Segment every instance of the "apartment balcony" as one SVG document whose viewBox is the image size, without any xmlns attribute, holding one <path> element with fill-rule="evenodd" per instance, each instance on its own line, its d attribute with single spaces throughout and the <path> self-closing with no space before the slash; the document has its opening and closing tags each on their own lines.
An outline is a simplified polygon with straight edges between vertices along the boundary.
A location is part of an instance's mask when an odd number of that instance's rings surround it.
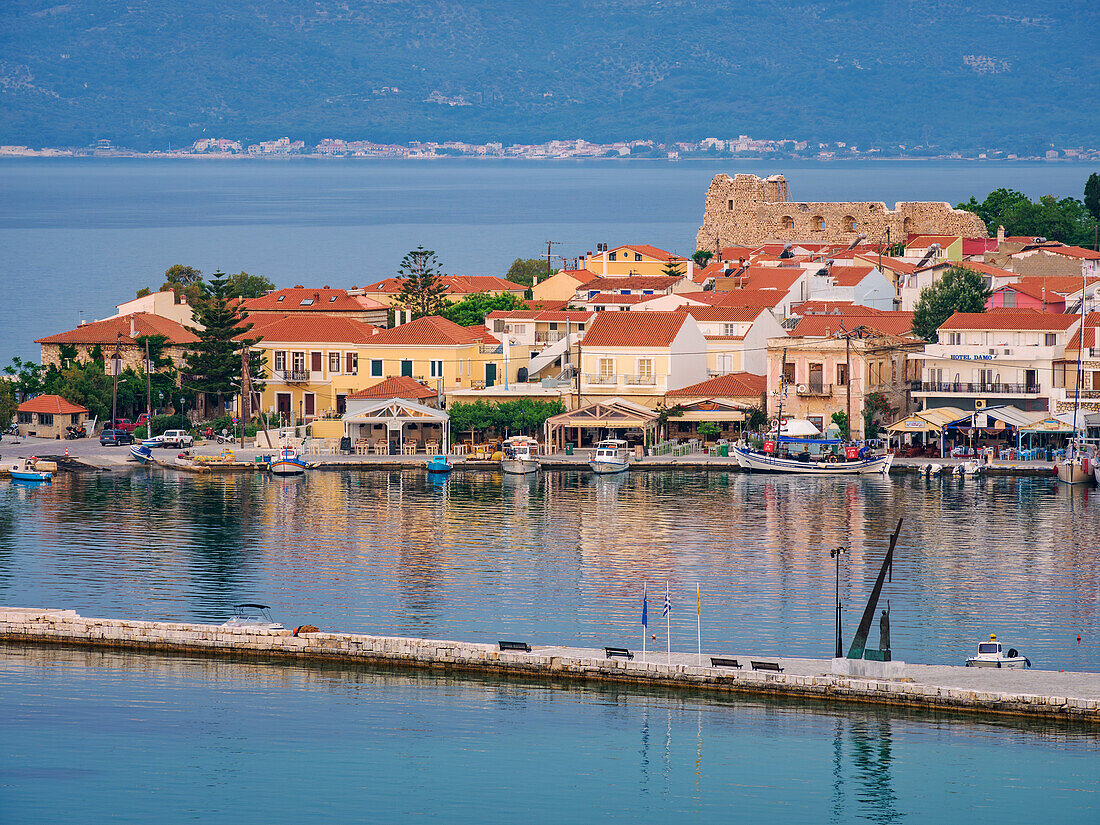
<svg viewBox="0 0 1100 825">
<path fill-rule="evenodd" d="M 561 331 L 549 331 L 547 332 L 536 332 L 534 339 L 536 344 L 550 344 L 558 342 L 565 337 L 566 333 Z"/>
<path fill-rule="evenodd" d="M 657 384 L 655 375 L 626 375 L 624 377 L 626 385 L 633 385 L 654 386 Z"/>
<path fill-rule="evenodd" d="M 1078 393 L 1074 388 L 1070 387 L 1065 389 L 1065 395 L 1066 399 L 1072 401 L 1078 395 L 1081 401 L 1089 400 L 1100 400 L 1100 389 L 1083 389 Z"/>
<path fill-rule="evenodd" d="M 618 382 L 618 376 L 615 374 L 585 374 L 584 378 L 586 383 L 592 385 L 616 385 Z"/>
<path fill-rule="evenodd" d="M 1024 384 L 952 382 L 911 382 L 911 393 L 918 394 L 997 395 L 1037 395 L 1042 391 L 1039 385 Z"/>
<path fill-rule="evenodd" d="M 485 354 L 501 354 L 503 351 L 503 345 L 499 343 L 497 344 L 486 344 L 482 343 L 479 348 L 480 353 Z"/>
<path fill-rule="evenodd" d="M 310 370 L 298 369 L 293 369 L 289 370 L 283 370 L 276 373 L 286 383 L 309 383 L 311 374 Z"/>
<path fill-rule="evenodd" d="M 807 384 L 800 384 L 796 385 L 796 392 L 799 397 L 830 397 L 832 394 L 832 385 L 816 382 L 811 382 Z"/>
</svg>

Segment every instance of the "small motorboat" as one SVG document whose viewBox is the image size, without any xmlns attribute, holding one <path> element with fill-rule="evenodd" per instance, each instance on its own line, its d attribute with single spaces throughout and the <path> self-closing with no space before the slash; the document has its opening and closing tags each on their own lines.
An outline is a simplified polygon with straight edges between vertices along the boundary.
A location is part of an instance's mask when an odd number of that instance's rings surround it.
<svg viewBox="0 0 1100 825">
<path fill-rule="evenodd" d="M 454 466 L 448 461 L 446 455 L 439 454 L 431 456 L 427 463 L 427 471 L 430 473 L 450 473 Z"/>
<path fill-rule="evenodd" d="M 309 467 L 294 447 L 284 446 L 280 451 L 279 455 L 273 459 L 269 465 L 269 469 L 271 473 L 282 476 L 299 475 L 305 472 Z"/>
<path fill-rule="evenodd" d="M 222 627 L 236 627 L 254 629 L 281 630 L 285 629 L 281 623 L 275 622 L 271 615 L 269 606 L 256 603 L 244 603 L 233 606 L 233 615 L 229 620 L 223 623 Z"/>
<path fill-rule="evenodd" d="M 22 463 L 15 463 L 8 468 L 12 479 L 27 482 L 39 482 L 52 483 L 52 473 L 47 471 L 41 471 L 37 469 L 37 460 L 35 457 L 24 459 Z"/>
<path fill-rule="evenodd" d="M 966 659 L 966 667 L 1013 668 L 1021 669 L 1032 667 L 1029 659 L 1020 655 L 1016 649 L 1011 648 L 1005 653 L 1000 642 L 998 642 L 995 635 L 991 634 L 990 641 L 979 643 L 977 655 Z"/>
<path fill-rule="evenodd" d="M 151 448 L 142 443 L 131 445 L 129 449 L 131 457 L 141 464 L 149 464 L 153 459 Z"/>
<path fill-rule="evenodd" d="M 940 475 L 943 470 L 943 465 L 936 463 L 931 463 L 920 466 L 918 470 L 919 474 L 928 477 Z"/>
<path fill-rule="evenodd" d="M 974 460 L 967 460 L 962 462 L 954 467 L 953 474 L 960 477 L 965 476 L 974 476 L 979 475 L 982 471 L 982 464 Z"/>
<path fill-rule="evenodd" d="M 535 439 L 524 436 L 514 436 L 503 442 L 503 454 L 501 460 L 501 469 L 503 473 L 520 475 L 535 472 L 539 469 L 539 464 L 535 454 L 537 450 L 537 443 Z"/>
<path fill-rule="evenodd" d="M 611 474 L 625 471 L 629 468 L 628 446 L 627 441 L 620 439 L 606 439 L 598 442 L 594 454 L 588 463 L 593 472 L 599 474 Z"/>
</svg>

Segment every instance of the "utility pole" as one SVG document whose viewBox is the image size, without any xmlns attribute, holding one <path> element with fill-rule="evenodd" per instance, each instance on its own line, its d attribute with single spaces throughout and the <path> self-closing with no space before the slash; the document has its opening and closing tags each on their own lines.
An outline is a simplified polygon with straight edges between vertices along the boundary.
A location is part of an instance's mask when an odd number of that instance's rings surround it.
<svg viewBox="0 0 1100 825">
<path fill-rule="evenodd" d="M 115 428 L 117 420 L 117 390 L 118 380 L 121 364 L 121 356 L 119 350 L 119 343 L 122 336 L 120 331 L 116 336 L 116 345 L 114 353 L 112 357 L 113 384 L 112 401 L 112 414 L 111 427 Z"/>
<path fill-rule="evenodd" d="M 850 355 L 850 333 L 845 333 L 846 347 L 846 411 L 848 431 L 848 440 L 851 441 L 853 432 L 851 414 L 851 387 L 852 381 Z"/>
<path fill-rule="evenodd" d="M 243 450 L 245 446 L 245 424 L 250 420 L 251 414 L 250 396 L 251 395 L 249 369 L 250 361 L 250 355 L 248 347 L 243 347 L 242 351 L 241 414 L 241 426 L 240 445 Z"/>
<path fill-rule="evenodd" d="M 546 267 L 546 276 L 548 280 L 552 275 L 552 269 L 551 264 L 552 254 L 551 249 L 552 245 L 560 245 L 560 242 L 556 242 L 547 240 Z M 535 284 L 534 278 L 532 285 L 533 287 Z"/>
<path fill-rule="evenodd" d="M 152 439 L 152 419 L 151 394 L 151 371 L 148 336 L 145 340 L 145 367 L 147 383 L 147 416 L 148 420 L 147 433 L 148 437 Z"/>
</svg>

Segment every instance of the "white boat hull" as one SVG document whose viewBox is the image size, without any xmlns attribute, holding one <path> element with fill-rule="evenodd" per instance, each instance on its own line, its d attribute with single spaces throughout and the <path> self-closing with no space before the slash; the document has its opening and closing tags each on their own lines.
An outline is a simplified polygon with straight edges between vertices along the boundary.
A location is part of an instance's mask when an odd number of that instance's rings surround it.
<svg viewBox="0 0 1100 825">
<path fill-rule="evenodd" d="M 1100 486 L 1100 465 L 1094 469 L 1094 475 L 1096 483 Z"/>
<path fill-rule="evenodd" d="M 536 472 L 539 468 L 539 463 L 535 458 L 525 459 L 513 458 L 513 459 L 501 459 L 501 468 L 503 473 L 521 475 Z"/>
<path fill-rule="evenodd" d="M 303 464 L 294 461 L 278 460 L 272 462 L 269 468 L 271 473 L 275 475 L 284 476 L 300 475 L 304 473 L 306 468 Z"/>
<path fill-rule="evenodd" d="M 739 447 L 733 447 L 734 454 L 741 468 L 755 472 L 790 473 L 809 475 L 844 475 L 861 474 L 865 475 L 888 474 L 892 462 L 893 454 L 852 461 L 842 460 L 834 462 L 804 461 L 778 457 L 752 451 Z"/>
<path fill-rule="evenodd" d="M 1069 460 L 1058 463 L 1056 470 L 1059 481 L 1070 484 L 1078 484 L 1087 483 L 1092 480 L 1090 472 L 1086 471 L 1080 461 Z"/>
<path fill-rule="evenodd" d="M 1010 658 L 1006 657 L 997 659 L 975 657 L 967 659 L 966 667 L 1004 668 L 1013 669 L 1024 669 L 1030 666 L 1029 660 L 1025 657 L 1016 657 Z"/>
<path fill-rule="evenodd" d="M 618 460 L 594 459 L 589 461 L 589 465 L 592 471 L 597 474 L 613 474 L 623 472 L 629 469 L 629 462 L 625 460 Z"/>
</svg>

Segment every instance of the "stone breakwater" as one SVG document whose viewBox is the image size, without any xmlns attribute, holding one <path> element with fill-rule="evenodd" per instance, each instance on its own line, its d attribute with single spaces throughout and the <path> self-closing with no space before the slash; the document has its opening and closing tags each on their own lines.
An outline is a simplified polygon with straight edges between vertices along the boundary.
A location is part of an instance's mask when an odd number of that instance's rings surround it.
<svg viewBox="0 0 1100 825">
<path fill-rule="evenodd" d="M 1041 671 L 1012 671 L 913 665 L 904 666 L 905 677 L 894 679 L 857 678 L 831 674 L 829 660 L 779 658 L 783 673 L 750 671 L 748 656 L 740 657 L 743 671 L 701 666 L 696 654 L 650 652 L 648 661 L 642 661 L 636 650 L 634 659 L 606 659 L 602 650 L 534 645 L 531 652 L 500 652 L 496 644 L 323 632 L 294 635 L 288 630 L 249 629 L 200 624 L 83 617 L 71 610 L 0 607 L 0 641 L 11 644 L 26 643 L 126 649 L 154 653 L 198 653 L 217 656 L 335 662 L 425 669 L 502 678 L 569 680 L 825 701 L 900 706 L 935 710 L 1029 716 L 1053 720 L 1100 724 L 1100 674 Z M 709 664 L 709 653 L 700 659 Z"/>
</svg>

